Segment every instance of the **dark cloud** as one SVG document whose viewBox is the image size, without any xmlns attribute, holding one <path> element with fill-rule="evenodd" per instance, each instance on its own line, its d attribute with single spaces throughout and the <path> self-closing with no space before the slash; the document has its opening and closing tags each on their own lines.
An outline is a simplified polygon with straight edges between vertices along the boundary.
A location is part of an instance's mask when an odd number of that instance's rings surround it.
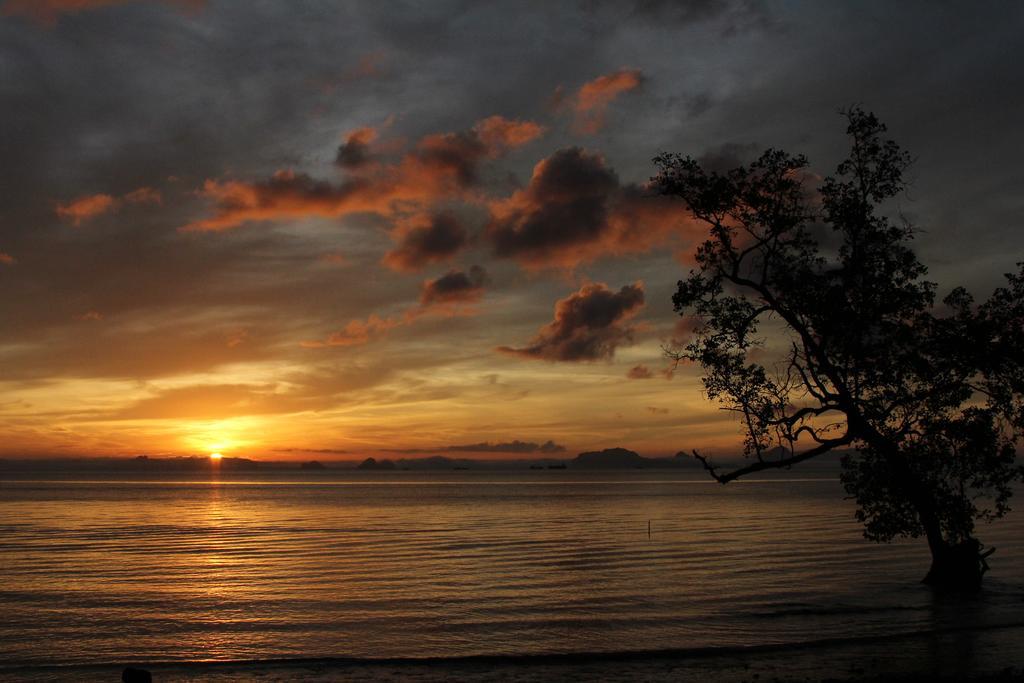
<svg viewBox="0 0 1024 683">
<path fill-rule="evenodd" d="M 483 442 L 474 444 L 456 445 L 448 446 L 445 450 L 449 452 L 463 452 L 516 453 L 520 454 L 529 453 L 542 453 L 549 454 L 566 452 L 566 448 L 549 440 L 540 444 L 533 442 L 526 442 L 518 440 L 497 443 Z"/>
<path fill-rule="evenodd" d="M 603 157 L 576 147 L 559 150 L 535 166 L 529 185 L 506 199 L 491 203 L 492 218 L 486 232 L 496 256 L 513 259 L 528 268 L 557 267 L 573 267 L 605 255 L 641 252 L 669 239 L 676 229 L 688 224 L 680 206 L 661 197 L 648 196 L 640 186 L 620 184 L 617 174 L 607 166 Z"/>
<path fill-rule="evenodd" d="M 474 265 L 466 272 L 453 270 L 434 280 L 429 280 L 423 284 L 420 300 L 421 305 L 425 307 L 433 306 L 474 303 L 482 297 L 484 288 L 487 282 L 487 273 L 482 267 Z"/>
<path fill-rule="evenodd" d="M 339 166 L 346 169 L 355 169 L 363 167 L 371 162 L 370 144 L 376 137 L 377 133 L 373 128 L 365 127 L 351 132 L 346 136 L 345 141 L 338 149 L 335 162 Z"/>
<path fill-rule="evenodd" d="M 414 153 L 415 158 L 426 168 L 441 174 L 450 174 L 455 177 L 459 185 L 466 186 L 474 184 L 477 180 L 479 162 L 487 156 L 488 148 L 473 131 L 431 135 L 423 139 Z"/>
<path fill-rule="evenodd" d="M 450 259 L 460 252 L 468 243 L 467 231 L 453 214 L 445 212 L 431 215 L 418 216 L 396 229 L 399 245 L 384 256 L 383 263 L 396 270 L 403 271 L 419 270 L 426 265 Z"/>
<path fill-rule="evenodd" d="M 543 327 L 529 345 L 523 348 L 500 347 L 498 351 L 522 357 L 555 361 L 586 361 L 610 358 L 618 346 L 631 342 L 635 329 L 628 323 L 644 305 L 644 287 L 642 282 L 622 287 L 617 293 L 601 283 L 589 284 L 555 304 L 554 321 Z"/>
<path fill-rule="evenodd" d="M 483 442 L 471 444 L 453 445 L 431 448 L 425 448 L 383 449 L 389 452 L 402 453 L 437 453 L 454 452 L 529 454 L 533 453 L 548 454 L 562 453 L 566 451 L 565 447 L 549 440 L 542 443 L 523 441 L 516 439 L 508 442 Z"/>
</svg>

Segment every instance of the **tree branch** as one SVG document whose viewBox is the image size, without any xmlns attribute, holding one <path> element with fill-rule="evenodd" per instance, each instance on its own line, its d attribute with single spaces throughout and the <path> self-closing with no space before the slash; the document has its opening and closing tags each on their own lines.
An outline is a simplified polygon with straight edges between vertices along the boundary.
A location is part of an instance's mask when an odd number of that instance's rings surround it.
<svg viewBox="0 0 1024 683">
<path fill-rule="evenodd" d="M 757 472 L 772 469 L 783 469 L 826 453 L 838 447 L 851 444 L 855 438 L 848 432 L 843 437 L 822 441 L 820 445 L 798 454 L 777 460 L 760 460 L 751 464 L 720 475 L 717 468 L 705 456 L 701 456 L 696 450 L 692 451 L 692 456 L 700 462 L 713 479 L 722 484 L 726 484 L 741 477 Z"/>
</svg>

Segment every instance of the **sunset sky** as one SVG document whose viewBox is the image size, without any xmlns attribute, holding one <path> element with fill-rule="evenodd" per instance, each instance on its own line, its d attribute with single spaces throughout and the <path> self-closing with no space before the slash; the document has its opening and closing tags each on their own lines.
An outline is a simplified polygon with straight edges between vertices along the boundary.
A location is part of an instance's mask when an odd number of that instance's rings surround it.
<svg viewBox="0 0 1024 683">
<path fill-rule="evenodd" d="M 268 459 L 344 459 L 438 453 L 565 457 L 589 449 L 621 445 L 655 457 L 694 447 L 728 453 L 739 441 L 737 424 L 704 399 L 696 367 L 670 373 L 661 346 L 680 334 L 670 298 L 701 232 L 675 203 L 646 196 L 653 156 L 662 151 L 687 153 L 715 164 L 749 160 L 767 146 L 808 154 L 815 174 L 830 174 L 846 149 L 839 109 L 856 103 L 877 113 L 915 160 L 911 192 L 895 207 L 922 229 L 916 248 L 943 290 L 960 283 L 984 297 L 1024 255 L 1024 74 L 1024 4 L 1004 3 L 670 1 L 477 3 L 460 1 L 335 3 L 206 0 L 0 0 L 0 455 L 9 457 L 210 453 Z"/>
</svg>

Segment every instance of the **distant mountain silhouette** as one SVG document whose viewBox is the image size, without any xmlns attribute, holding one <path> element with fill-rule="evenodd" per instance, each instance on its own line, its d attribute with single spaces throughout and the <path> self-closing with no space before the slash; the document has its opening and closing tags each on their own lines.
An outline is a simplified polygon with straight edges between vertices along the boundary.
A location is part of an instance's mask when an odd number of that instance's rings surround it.
<svg viewBox="0 0 1024 683">
<path fill-rule="evenodd" d="M 606 469 L 633 469 L 700 468 L 700 465 L 691 457 L 650 458 L 642 456 L 634 451 L 619 447 L 601 450 L 581 453 L 573 460 L 568 463 L 572 468 Z"/>
<path fill-rule="evenodd" d="M 363 470 L 393 470 L 397 469 L 397 465 L 392 461 L 388 459 L 383 459 L 379 461 L 372 457 L 368 457 L 358 465 L 356 469 Z"/>
<path fill-rule="evenodd" d="M 300 468 L 304 470 L 319 470 L 326 469 L 325 465 L 319 461 L 314 460 L 312 461 L 304 462 L 300 464 Z"/>
<path fill-rule="evenodd" d="M 594 468 L 641 468 L 647 465 L 653 466 L 655 461 L 641 456 L 636 452 L 619 447 L 581 453 L 571 463 L 573 467 Z"/>
</svg>

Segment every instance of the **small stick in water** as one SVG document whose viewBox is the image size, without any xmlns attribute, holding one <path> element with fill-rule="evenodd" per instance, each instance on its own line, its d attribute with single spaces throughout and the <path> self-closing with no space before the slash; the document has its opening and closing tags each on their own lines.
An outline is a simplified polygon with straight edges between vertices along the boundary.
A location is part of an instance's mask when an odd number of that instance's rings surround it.
<svg viewBox="0 0 1024 683">
<path fill-rule="evenodd" d="M 648 537 L 650 540 L 651 536 L 651 520 L 648 520 Z"/>
</svg>

